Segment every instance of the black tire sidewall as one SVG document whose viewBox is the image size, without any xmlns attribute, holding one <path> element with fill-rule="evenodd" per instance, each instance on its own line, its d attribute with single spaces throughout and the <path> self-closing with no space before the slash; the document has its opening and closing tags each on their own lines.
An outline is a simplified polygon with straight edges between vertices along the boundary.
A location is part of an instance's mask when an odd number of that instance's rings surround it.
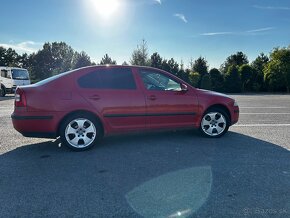
<svg viewBox="0 0 290 218">
<path fill-rule="evenodd" d="M 199 129 L 202 135 L 209 138 L 218 138 L 222 136 L 226 133 L 227 133 L 228 130 L 230 125 L 230 121 L 229 117 L 225 111 L 219 108 L 214 108 L 207 110 L 203 115 L 200 122 L 200 127 Z M 203 131 L 202 126 L 201 124 L 204 117 L 207 113 L 211 113 L 212 112 L 216 112 L 220 113 L 225 117 L 226 121 L 226 127 L 224 131 L 220 134 L 219 135 L 211 136 L 207 134 Z"/>
<path fill-rule="evenodd" d="M 68 147 L 69 148 L 75 151 L 82 151 L 87 150 L 93 147 L 101 137 L 101 126 L 96 118 L 92 115 L 85 113 L 77 113 L 69 116 L 63 121 L 60 127 L 60 136 L 62 143 Z M 86 119 L 90 121 L 95 125 L 96 131 L 96 136 L 94 140 L 89 146 L 82 148 L 77 148 L 71 145 L 67 140 L 65 135 L 65 131 L 68 124 L 72 121 L 76 119 L 82 119 L 80 118 Z"/>
</svg>

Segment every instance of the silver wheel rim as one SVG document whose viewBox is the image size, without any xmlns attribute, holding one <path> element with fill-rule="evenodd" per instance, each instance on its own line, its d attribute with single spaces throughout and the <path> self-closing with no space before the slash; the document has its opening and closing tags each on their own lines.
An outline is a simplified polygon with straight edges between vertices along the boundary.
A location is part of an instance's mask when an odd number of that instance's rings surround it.
<svg viewBox="0 0 290 218">
<path fill-rule="evenodd" d="M 205 114 L 205 115 L 202 120 L 201 125 L 201 127 L 204 133 L 210 136 L 217 136 L 221 134 L 225 131 L 227 124 L 226 117 L 225 119 L 224 115 L 218 112 L 212 112 Z"/>
<path fill-rule="evenodd" d="M 68 124 L 65 130 L 65 136 L 68 143 L 72 146 L 76 148 L 84 148 L 92 144 L 96 136 L 96 128 L 95 126 L 90 120 L 82 118 L 77 118 L 79 119 L 75 119 Z"/>
</svg>

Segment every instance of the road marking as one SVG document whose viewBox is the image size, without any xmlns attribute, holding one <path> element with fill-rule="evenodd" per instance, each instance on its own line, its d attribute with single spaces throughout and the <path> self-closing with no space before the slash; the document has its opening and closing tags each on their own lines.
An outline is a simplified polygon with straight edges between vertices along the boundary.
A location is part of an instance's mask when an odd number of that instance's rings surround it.
<svg viewBox="0 0 290 218">
<path fill-rule="evenodd" d="M 249 115 L 253 115 L 251 114 L 256 115 L 290 115 L 290 113 L 268 113 L 264 112 L 262 113 L 256 112 L 258 113 L 253 112 L 255 113 L 241 113 L 239 114 Z"/>
<path fill-rule="evenodd" d="M 241 107 L 240 105 L 240 108 L 253 108 L 262 109 L 260 108 L 265 109 L 284 109 L 289 107 Z"/>
<path fill-rule="evenodd" d="M 274 127 L 276 126 L 281 127 L 290 126 L 290 124 L 239 124 L 232 126 L 235 127 Z"/>
</svg>

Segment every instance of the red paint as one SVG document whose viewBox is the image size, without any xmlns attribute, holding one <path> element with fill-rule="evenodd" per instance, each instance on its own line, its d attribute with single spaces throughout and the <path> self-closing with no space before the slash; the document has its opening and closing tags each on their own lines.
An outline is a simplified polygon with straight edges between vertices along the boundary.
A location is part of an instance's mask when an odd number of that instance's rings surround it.
<svg viewBox="0 0 290 218">
<path fill-rule="evenodd" d="M 50 82 L 43 84 L 36 84 L 18 88 L 17 94 L 20 94 L 20 102 L 15 102 L 15 107 L 12 117 L 14 128 L 21 133 L 39 133 L 41 137 L 45 133 L 52 133 L 55 137 L 59 135 L 59 126 L 64 118 L 69 114 L 76 111 L 86 111 L 93 114 L 98 117 L 103 126 L 105 135 L 115 133 L 167 128 L 171 129 L 184 128 L 198 128 L 203 114 L 210 107 L 214 105 L 219 105 L 229 112 L 231 124 L 237 123 L 239 117 L 238 106 L 234 106 L 234 100 L 224 95 L 204 90 L 200 90 L 193 87 L 176 77 L 166 72 L 153 68 L 129 66 L 94 66 L 76 70 Z M 78 79 L 87 74 L 93 71 L 103 69 L 112 69 L 131 68 L 136 85 L 136 89 L 123 90 L 115 89 L 105 89 L 81 88 L 78 83 Z M 144 85 L 139 73 L 142 70 L 158 72 L 167 76 L 179 83 L 187 85 L 187 91 L 171 91 L 147 90 Z M 42 118 L 52 117 L 52 119 L 44 119 Z M 29 119 L 32 117 L 36 119 Z"/>
</svg>

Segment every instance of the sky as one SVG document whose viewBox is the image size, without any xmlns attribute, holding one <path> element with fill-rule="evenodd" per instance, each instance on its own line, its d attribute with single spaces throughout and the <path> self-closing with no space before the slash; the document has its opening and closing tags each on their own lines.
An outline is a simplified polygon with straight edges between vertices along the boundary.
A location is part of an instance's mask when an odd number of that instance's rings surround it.
<svg viewBox="0 0 290 218">
<path fill-rule="evenodd" d="M 157 52 L 164 58 L 168 59 L 172 57 L 178 62 L 182 62 L 187 66 L 191 59 L 195 60 L 200 56 L 205 57 L 210 67 L 219 67 L 229 55 L 242 51 L 247 55 L 250 61 L 254 60 L 261 52 L 268 54 L 275 47 L 285 47 L 290 45 L 290 0 L 0 0 L 1 11 L 0 16 L 0 46 L 11 47 L 20 53 L 28 53 L 37 52 L 45 42 L 63 41 L 79 52 L 84 50 L 97 64 L 106 53 L 120 64 L 124 61 L 129 62 L 132 52 L 144 38 L 147 42 L 149 54 Z"/>
</svg>

